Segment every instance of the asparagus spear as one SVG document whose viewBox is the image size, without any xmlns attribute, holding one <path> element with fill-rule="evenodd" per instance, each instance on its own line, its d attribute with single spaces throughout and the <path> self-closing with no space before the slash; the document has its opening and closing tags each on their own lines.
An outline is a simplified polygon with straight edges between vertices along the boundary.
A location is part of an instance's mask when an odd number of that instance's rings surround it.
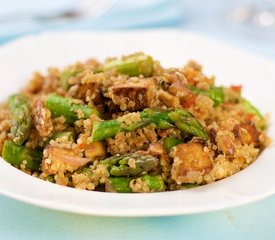
<svg viewBox="0 0 275 240">
<path fill-rule="evenodd" d="M 134 124 L 132 124 L 129 126 L 125 126 L 125 124 L 117 119 L 111 119 L 113 120 L 108 120 L 99 122 L 95 122 L 93 126 L 92 136 L 88 139 L 91 141 L 99 141 L 115 136 L 117 133 L 122 132 L 130 132 L 148 125 L 152 122 L 148 120 L 143 120 Z"/>
<path fill-rule="evenodd" d="M 93 128 L 92 134 L 89 140 L 93 142 L 95 141 L 99 141 L 103 140 L 107 138 L 114 137 L 117 133 L 122 132 L 131 132 L 137 129 L 148 126 L 150 124 L 154 121 L 157 125 L 164 125 L 164 120 L 160 120 L 165 116 L 159 115 L 156 118 L 153 113 L 154 110 L 150 109 L 146 109 L 140 114 L 141 116 L 141 121 L 136 122 L 129 125 L 124 124 L 119 118 L 117 119 L 108 120 L 94 123 Z M 169 124 L 169 127 L 173 127 L 173 125 Z"/>
<path fill-rule="evenodd" d="M 257 116 L 261 119 L 263 119 L 263 117 L 259 110 L 251 104 L 248 100 L 243 98 L 242 103 L 242 104 L 244 108 L 247 113 L 252 113 L 252 114 Z"/>
<path fill-rule="evenodd" d="M 69 69 L 65 70 L 61 73 L 60 80 L 60 84 L 63 90 L 66 91 L 69 89 L 70 85 L 68 81 L 70 77 L 78 76 L 76 75 L 82 71 L 78 69 L 74 69 L 68 70 Z"/>
<path fill-rule="evenodd" d="M 141 118 L 144 119 L 148 119 L 158 127 L 156 128 L 163 129 L 167 129 L 172 128 L 174 127 L 169 116 L 169 115 L 173 110 L 170 109 L 166 110 L 156 110 L 148 108 L 146 109 L 144 109 L 141 113 Z"/>
<path fill-rule="evenodd" d="M 141 119 L 142 120 L 127 126 L 121 121 L 119 119 L 115 119 L 98 122 L 94 123 L 93 128 L 93 130 L 90 138 L 88 139 L 91 141 L 99 141 L 115 136 L 117 133 L 122 132 L 130 132 L 143 127 L 147 126 L 152 123 L 154 123 L 158 128 L 163 129 L 173 128 L 174 127 L 171 123 L 167 122 L 170 121 L 168 117 L 168 114 L 172 111 L 170 110 L 164 110 L 160 111 L 151 109 L 145 109 L 140 113 Z"/>
<path fill-rule="evenodd" d="M 105 188 L 106 192 L 110 192 L 127 193 L 131 193 L 132 191 L 132 189 L 130 187 L 130 181 L 133 179 L 126 177 L 109 177 L 105 184 Z"/>
<path fill-rule="evenodd" d="M 115 119 L 98 122 L 94 123 L 92 133 L 89 139 L 91 141 L 100 141 L 114 136 L 120 132 L 130 132 L 148 125 L 151 123 L 155 124 L 157 128 L 164 129 L 172 128 L 176 126 L 179 129 L 183 132 L 198 136 L 207 141 L 208 136 L 203 127 L 196 119 L 192 114 L 182 109 L 171 110 L 161 110 L 145 109 L 140 113 L 141 121 L 134 123 L 129 126 L 125 126 L 119 119 Z"/>
<path fill-rule="evenodd" d="M 122 177 L 110 177 L 107 181 L 105 187 L 107 192 L 113 192 L 126 193 L 130 193 L 133 191 L 130 187 L 130 182 L 135 179 L 132 178 Z M 164 182 L 161 176 L 157 175 L 145 175 L 138 178 L 141 179 L 148 186 L 150 191 L 153 192 L 165 191 L 165 187 Z"/>
<path fill-rule="evenodd" d="M 161 176 L 159 175 L 155 175 L 151 176 L 149 175 L 145 175 L 139 178 L 146 183 L 149 188 L 151 192 L 156 192 L 165 191 L 165 185 L 163 180 Z"/>
<path fill-rule="evenodd" d="M 223 88 L 221 87 L 212 87 L 210 88 L 204 92 L 207 95 L 214 101 L 214 107 L 218 106 L 224 102 L 224 95 Z"/>
<path fill-rule="evenodd" d="M 177 109 L 169 114 L 169 118 L 175 123 L 176 127 L 182 131 L 182 132 L 191 134 L 192 135 L 201 137 L 203 140 L 207 140 L 208 139 L 208 135 L 204 128 L 196 119 L 192 114 L 186 111 L 181 109 Z"/>
<path fill-rule="evenodd" d="M 55 183 L 54 175 L 48 175 L 46 179 L 46 181 L 53 183 Z"/>
<path fill-rule="evenodd" d="M 193 86 L 189 86 L 189 88 L 193 93 L 198 94 L 204 94 L 206 95 L 213 100 L 214 104 L 215 107 L 220 105 L 220 104 L 224 102 L 224 95 L 223 88 L 221 87 L 217 87 L 213 86 L 206 90 L 202 90 L 198 88 Z"/>
<path fill-rule="evenodd" d="M 78 112 L 82 112 L 83 114 L 83 118 L 85 119 L 89 118 L 89 116 L 93 114 L 98 115 L 98 111 L 86 105 L 75 103 L 74 103 L 73 99 L 60 96 L 56 94 L 51 94 L 49 95 L 48 95 L 45 101 L 45 103 L 46 107 L 50 110 L 54 118 L 55 117 L 64 116 L 65 119 L 68 124 L 73 125 L 75 121 L 79 120 L 78 113 Z"/>
<path fill-rule="evenodd" d="M 107 166 L 109 171 L 110 175 L 115 176 L 136 176 L 142 173 L 144 173 L 148 172 L 157 166 L 158 162 L 158 159 L 150 155 L 141 155 L 134 153 L 129 153 L 131 154 L 127 154 L 119 156 L 113 156 L 104 160 L 103 159 L 100 163 Z"/>
<path fill-rule="evenodd" d="M 50 137 L 50 140 L 60 138 L 66 138 L 66 140 L 70 141 L 74 141 L 75 139 L 75 132 L 71 131 L 67 131 L 65 132 L 57 132 L 53 133 Z"/>
<path fill-rule="evenodd" d="M 69 141 L 74 141 L 75 139 L 75 133 L 71 131 L 68 131 L 64 132 L 56 132 L 52 134 L 52 135 L 47 138 L 43 144 L 43 147 L 46 147 L 47 143 L 48 145 L 51 140 L 54 140 L 58 138 L 64 138 Z"/>
<path fill-rule="evenodd" d="M 123 59 L 119 59 L 113 60 L 107 63 L 103 66 L 103 71 L 107 71 L 115 69 L 120 73 L 125 74 L 129 76 L 137 76 L 142 75 L 146 77 L 148 77 L 152 76 L 153 72 L 153 66 L 154 62 L 151 56 L 143 55 L 138 55 L 134 56 L 130 56 Z"/>
<path fill-rule="evenodd" d="M 164 149 L 168 152 L 171 148 L 181 143 L 181 142 L 178 138 L 174 137 L 167 137 L 163 139 L 163 145 Z"/>
<path fill-rule="evenodd" d="M 39 151 L 33 150 L 24 146 L 19 146 L 8 140 L 4 142 L 3 150 L 2 151 L 2 155 L 5 160 L 13 165 L 18 167 L 22 164 L 25 164 L 26 169 L 32 170 L 36 171 L 40 169 L 40 164 L 42 159 L 43 153 Z"/>
<path fill-rule="evenodd" d="M 32 122 L 30 106 L 29 106 L 27 98 L 21 95 L 17 94 L 13 95 L 8 98 L 8 104 L 12 114 L 12 123 L 11 132 L 13 139 L 14 143 L 18 144 L 19 145 L 23 144 L 26 139 L 27 139 L 29 135 Z"/>
</svg>

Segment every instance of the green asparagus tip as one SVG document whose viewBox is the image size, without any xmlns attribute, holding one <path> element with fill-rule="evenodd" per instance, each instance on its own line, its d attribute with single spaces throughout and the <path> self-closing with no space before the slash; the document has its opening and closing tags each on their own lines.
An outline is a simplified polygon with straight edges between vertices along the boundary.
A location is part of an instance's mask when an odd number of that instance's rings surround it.
<svg viewBox="0 0 275 240">
<path fill-rule="evenodd" d="M 171 121 L 175 124 L 178 129 L 179 129 L 184 133 L 185 133 L 200 137 L 201 138 L 206 141 L 208 139 L 208 135 L 204 128 L 196 118 L 190 113 L 182 109 L 178 109 L 168 114 Z"/>
</svg>

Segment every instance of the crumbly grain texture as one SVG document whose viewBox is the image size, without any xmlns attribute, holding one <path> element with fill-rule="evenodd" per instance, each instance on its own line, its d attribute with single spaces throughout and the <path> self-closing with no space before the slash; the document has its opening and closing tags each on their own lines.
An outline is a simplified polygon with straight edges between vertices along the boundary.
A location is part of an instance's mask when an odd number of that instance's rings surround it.
<svg viewBox="0 0 275 240">
<path fill-rule="evenodd" d="M 132 55 L 119 58 L 109 58 L 102 63 L 94 59 L 90 59 L 84 62 L 78 62 L 63 69 L 51 67 L 45 75 L 35 72 L 31 77 L 27 84 L 19 93 L 28 99 L 31 110 L 32 125 L 26 140 L 21 146 L 35 151 L 43 152 L 41 161 L 40 168 L 33 171 L 27 168 L 27 162 L 24 158 L 18 168 L 28 174 L 61 185 L 91 191 L 95 190 L 102 191 L 106 188 L 105 184 L 111 184 L 110 179 L 115 177 L 110 172 L 111 167 L 122 168 L 128 168 L 133 172 L 143 166 L 145 170 L 137 175 L 126 173 L 121 178 L 115 179 L 123 185 L 111 186 L 111 190 L 140 193 L 154 191 L 155 182 L 148 186 L 148 182 L 142 180 L 144 175 L 159 176 L 164 187 L 167 191 L 185 189 L 188 184 L 202 185 L 217 181 L 232 175 L 247 167 L 256 160 L 260 153 L 269 145 L 271 141 L 267 134 L 268 116 L 263 116 L 253 108 L 248 109 L 243 106 L 244 100 L 241 93 L 242 86 L 222 87 L 223 96 L 219 98 L 219 104 L 213 95 L 207 93 L 215 87 L 215 76 L 205 76 L 202 66 L 194 61 L 190 61 L 182 67 L 176 68 L 163 68 L 158 60 L 149 61 L 144 75 L 140 74 L 143 64 L 129 63 L 127 59 L 138 59 L 144 57 L 144 53 L 137 53 Z M 205 131 L 207 139 L 184 131 L 168 119 L 168 128 L 166 122 L 151 122 L 128 131 L 127 129 L 144 121 L 142 113 L 147 108 L 160 111 L 180 109 L 187 111 L 194 117 Z M 64 115 L 56 116 L 46 107 L 45 100 L 52 93 L 68 98 L 73 98 L 72 103 L 95 109 L 99 115 L 92 114 L 87 117 L 81 108 L 74 110 L 80 120 L 76 120 L 73 124 L 67 122 Z M 17 123 L 7 102 L 3 102 L 0 106 L 0 153 L 6 141 L 13 141 L 11 128 L 15 129 Z M 116 134 L 110 135 L 106 132 L 108 137 L 98 141 L 90 141 L 96 123 L 109 120 L 118 121 Z M 127 62 L 122 74 L 119 69 L 112 68 L 105 72 L 104 66 L 112 61 Z M 138 154 L 141 159 L 129 158 L 127 163 L 114 159 L 134 153 Z M 148 156 L 156 161 L 154 166 L 149 168 L 142 165 L 147 163 L 140 161 Z M 137 66 L 134 72 L 140 73 L 134 76 L 133 71 L 126 75 L 125 71 Z M 168 147 L 164 143 L 170 140 L 175 142 Z M 102 160 L 114 157 L 107 163 Z"/>
</svg>

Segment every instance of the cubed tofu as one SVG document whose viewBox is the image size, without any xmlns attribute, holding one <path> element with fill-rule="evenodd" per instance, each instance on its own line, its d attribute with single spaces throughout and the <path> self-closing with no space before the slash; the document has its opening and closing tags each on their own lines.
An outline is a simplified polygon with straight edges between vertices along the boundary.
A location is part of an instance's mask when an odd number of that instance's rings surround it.
<svg viewBox="0 0 275 240">
<path fill-rule="evenodd" d="M 171 171 L 172 179 L 176 181 L 177 184 L 188 183 L 201 183 L 203 175 L 209 173 L 213 167 L 213 164 L 208 154 L 204 150 L 204 145 L 200 143 L 189 142 L 191 143 L 181 144 L 178 145 L 172 150 L 171 155 L 174 160 Z"/>
<path fill-rule="evenodd" d="M 123 84 L 115 85 L 117 86 L 112 87 L 112 95 L 111 97 L 114 103 L 119 106 L 122 111 L 138 111 L 143 109 L 147 107 L 151 107 L 152 104 L 156 94 L 156 86 L 155 82 L 153 78 L 146 78 L 148 79 L 139 80 L 138 82 L 132 81 L 130 80 Z"/>
</svg>

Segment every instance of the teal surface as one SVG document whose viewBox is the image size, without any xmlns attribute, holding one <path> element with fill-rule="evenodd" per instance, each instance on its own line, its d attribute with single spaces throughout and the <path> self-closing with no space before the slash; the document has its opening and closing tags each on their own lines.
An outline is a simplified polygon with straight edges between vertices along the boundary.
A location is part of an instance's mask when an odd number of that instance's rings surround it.
<svg viewBox="0 0 275 240">
<path fill-rule="evenodd" d="M 68 240 L 75 239 L 113 239 L 144 239 L 148 240 L 157 239 L 209 239 L 213 240 L 218 239 L 226 240 L 228 239 L 271 240 L 275 239 L 275 196 L 247 205 L 223 211 L 184 216 L 143 218 L 125 218 L 86 216 L 55 211 L 32 206 L 0 195 L 0 240 L 20 239 L 25 240 L 64 239 Z M 99 29 L 103 30 L 149 28 L 156 27 L 160 28 L 169 26 L 183 30 L 194 31 L 218 39 L 235 46 L 257 53 L 275 60 L 275 42 L 263 37 L 255 37 L 239 32 L 225 23 L 225 16 L 231 6 L 241 1 L 235 0 L 230 1 L 208 0 L 198 0 L 186 1 L 168 0 L 134 1 L 120 0 L 116 6 L 105 16 L 99 19 L 91 21 L 78 21 L 71 23 L 45 23 L 37 22 L 26 19 L 21 21 L 1 22 L 1 17 L 11 14 L 20 10 L 47 13 L 49 11 L 61 11 L 68 1 L 71 5 L 78 0 L 42 1 L 27 0 L 23 1 L 16 0 L 2 1 L 0 3 L 0 44 L 29 33 L 36 33 L 46 30 Z"/>
<path fill-rule="evenodd" d="M 191 240 L 195 239 L 228 240 L 250 239 L 270 240 L 275 239 L 275 228 L 274 214 L 275 196 L 259 202 L 224 211 L 185 216 L 167 217 L 133 218 L 125 218 L 85 216 L 48 210 L 18 202 L 4 197 L 0 197 L 0 239 L 62 239 L 70 240 L 77 239 L 104 239 L 108 240 L 125 239 L 179 239 L 186 239 Z"/>
</svg>

